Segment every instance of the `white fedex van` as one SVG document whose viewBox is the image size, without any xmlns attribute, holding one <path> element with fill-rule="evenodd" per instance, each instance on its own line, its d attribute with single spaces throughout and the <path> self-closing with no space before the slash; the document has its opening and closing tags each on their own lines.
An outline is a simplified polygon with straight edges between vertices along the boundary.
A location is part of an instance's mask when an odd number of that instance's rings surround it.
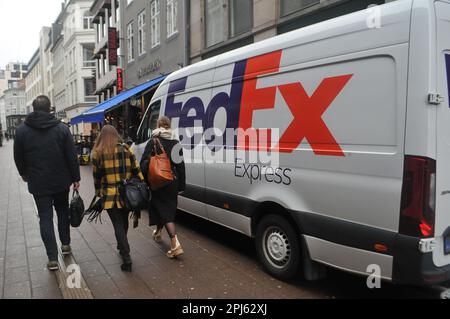
<svg viewBox="0 0 450 319">
<path fill-rule="evenodd" d="M 178 199 L 180 209 L 255 238 L 259 258 L 269 273 L 283 279 L 295 276 L 300 270 L 309 280 L 317 277 L 325 265 L 363 275 L 378 265 L 383 279 L 399 283 L 427 285 L 450 281 L 450 0 L 400 0 L 378 7 L 380 26 L 372 21 L 374 10 L 365 10 L 310 26 L 222 54 L 179 70 L 168 76 L 156 91 L 139 129 L 135 152 L 140 157 L 160 115 L 170 116 L 174 128 L 185 130 L 181 140 L 186 161 L 187 191 Z M 247 139 L 225 137 L 225 129 L 255 130 L 257 136 L 266 134 L 268 145 L 246 143 Z M 251 163 L 247 156 L 264 150 L 278 157 L 274 164 Z M 239 149 L 244 156 L 236 156 L 230 161 L 206 161 L 203 156 L 221 151 L 236 153 Z M 205 131 L 212 128 L 219 133 L 206 136 Z"/>
</svg>

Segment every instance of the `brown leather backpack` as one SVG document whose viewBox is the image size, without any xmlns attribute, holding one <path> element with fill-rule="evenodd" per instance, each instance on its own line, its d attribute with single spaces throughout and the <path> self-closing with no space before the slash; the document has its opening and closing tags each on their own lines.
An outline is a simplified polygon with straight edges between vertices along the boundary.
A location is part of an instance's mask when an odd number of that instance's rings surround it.
<svg viewBox="0 0 450 319">
<path fill-rule="evenodd" d="M 172 169 L 170 159 L 167 154 L 159 139 L 154 137 L 153 141 L 154 145 L 154 155 L 152 154 L 149 165 L 148 172 L 148 181 L 152 190 L 156 190 L 171 183 L 174 179 L 174 175 Z M 158 154 L 157 146 L 159 147 L 161 152 Z"/>
</svg>

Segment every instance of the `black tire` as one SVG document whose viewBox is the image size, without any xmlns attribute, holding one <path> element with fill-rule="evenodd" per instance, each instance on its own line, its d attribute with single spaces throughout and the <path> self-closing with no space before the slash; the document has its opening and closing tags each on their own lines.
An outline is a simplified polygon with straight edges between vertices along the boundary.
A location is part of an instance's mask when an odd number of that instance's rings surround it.
<svg viewBox="0 0 450 319">
<path fill-rule="evenodd" d="M 275 215 L 267 215 L 261 219 L 257 226 L 256 233 L 256 246 L 258 257 L 261 262 L 268 273 L 277 278 L 283 280 L 288 280 L 299 274 L 301 260 L 300 235 L 295 230 L 291 223 L 281 216 Z"/>
</svg>

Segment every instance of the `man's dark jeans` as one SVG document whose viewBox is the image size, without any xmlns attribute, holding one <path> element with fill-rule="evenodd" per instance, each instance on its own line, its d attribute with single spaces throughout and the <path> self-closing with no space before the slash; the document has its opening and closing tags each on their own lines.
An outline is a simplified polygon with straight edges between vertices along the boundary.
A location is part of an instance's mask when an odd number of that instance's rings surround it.
<svg viewBox="0 0 450 319">
<path fill-rule="evenodd" d="M 70 221 L 69 198 L 69 190 L 68 190 L 58 194 L 46 196 L 42 196 L 34 195 L 35 202 L 38 210 L 41 236 L 46 248 L 47 254 L 50 261 L 58 261 L 58 255 L 57 244 L 55 236 L 53 220 L 53 205 L 57 213 L 58 221 L 58 227 L 59 237 L 62 245 L 70 245 Z"/>
</svg>

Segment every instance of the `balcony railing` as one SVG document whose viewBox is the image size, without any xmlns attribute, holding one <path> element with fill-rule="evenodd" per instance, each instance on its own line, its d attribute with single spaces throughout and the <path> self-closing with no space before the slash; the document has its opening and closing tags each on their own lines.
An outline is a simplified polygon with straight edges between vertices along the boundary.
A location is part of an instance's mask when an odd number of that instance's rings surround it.
<svg viewBox="0 0 450 319">
<path fill-rule="evenodd" d="M 95 68 L 96 64 L 95 60 L 92 60 L 88 61 L 83 61 L 83 68 Z"/>
<path fill-rule="evenodd" d="M 85 102 L 88 103 L 97 103 L 97 96 L 85 96 Z"/>
</svg>

